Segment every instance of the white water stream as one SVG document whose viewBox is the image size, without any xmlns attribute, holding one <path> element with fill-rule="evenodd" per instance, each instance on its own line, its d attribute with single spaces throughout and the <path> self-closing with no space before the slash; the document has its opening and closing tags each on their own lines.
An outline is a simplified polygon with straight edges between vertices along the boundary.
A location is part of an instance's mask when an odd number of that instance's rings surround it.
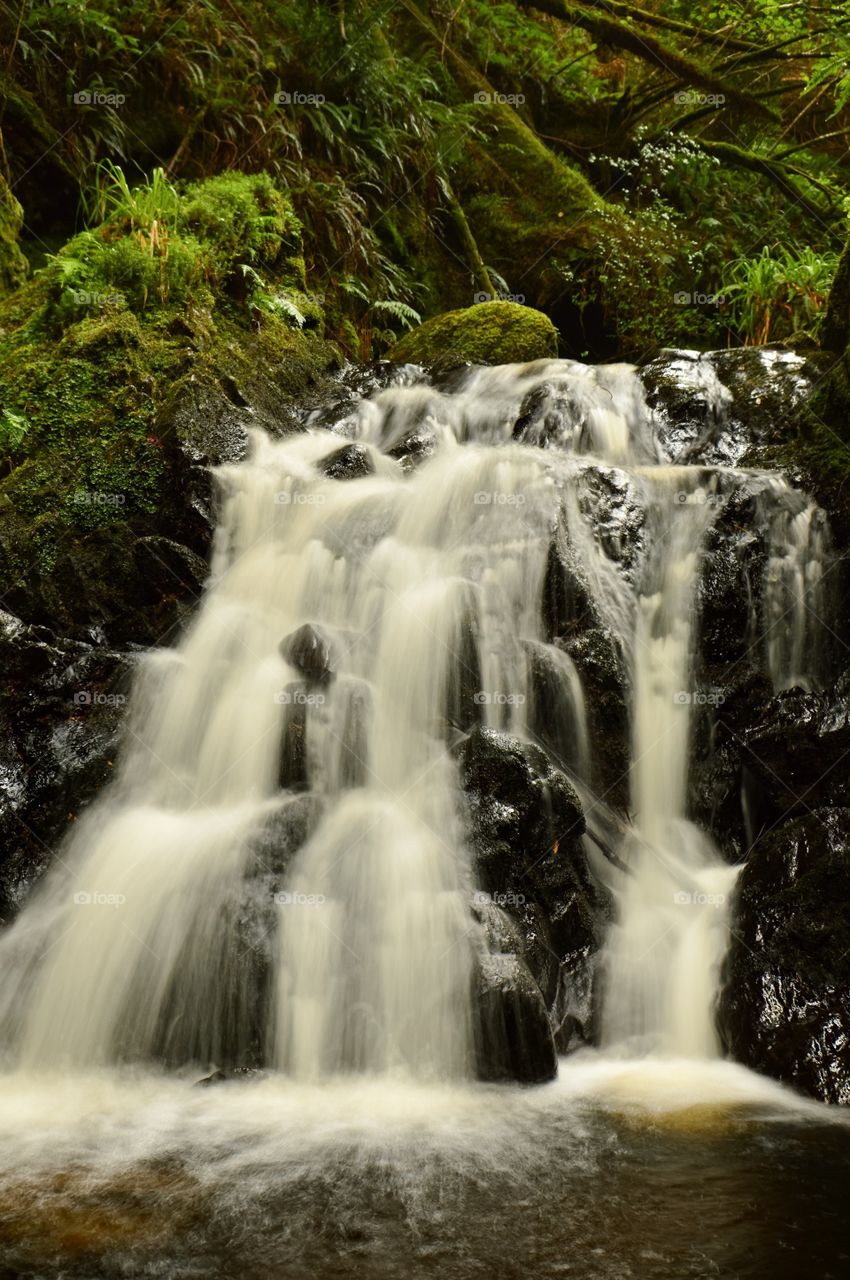
<svg viewBox="0 0 850 1280">
<path fill-rule="evenodd" d="M 339 427 L 362 442 L 375 471 L 343 482 L 325 477 L 321 464 L 346 438 L 322 428 L 274 441 L 257 432 L 247 462 L 219 470 L 223 502 L 210 583 L 194 623 L 176 650 L 149 654 L 139 672 L 118 779 L 83 818 L 50 876 L 1 943 L 0 1029 L 9 1063 L 21 1067 L 88 1069 L 130 1060 L 209 1066 L 238 1060 L 248 1046 L 263 1061 L 308 1083 L 342 1072 L 404 1072 L 428 1079 L 462 1079 L 472 1072 L 472 977 L 483 940 L 468 903 L 475 884 L 463 839 L 463 805 L 450 746 L 461 730 L 451 708 L 470 693 L 485 724 L 528 735 L 529 646 L 545 646 L 563 677 L 558 713 L 583 787 L 590 788 L 594 743 L 588 740 L 581 683 L 568 655 L 548 644 L 540 611 L 552 536 L 565 540 L 601 617 L 623 649 L 632 693 L 631 829 L 619 854 L 624 873 L 599 858 L 594 867 L 615 894 L 619 917 L 607 945 L 603 1040 L 608 1049 L 708 1058 L 717 1052 L 712 1010 L 735 873 L 686 815 L 688 754 L 694 707 L 695 600 L 704 540 L 720 506 L 707 498 L 706 468 L 674 466 L 661 454 L 637 375 L 626 365 L 593 369 L 562 361 L 473 371 L 453 395 L 421 383 L 380 390 Z M 778 687 L 803 680 L 809 605 L 822 575 L 824 550 L 809 508 L 774 478 L 762 485 L 775 533 L 765 599 L 769 618 L 793 615 L 788 642 L 770 642 L 767 663 Z M 602 536 L 589 477 L 599 471 L 627 482 L 644 514 L 644 550 L 627 572 Z M 307 788 L 321 817 L 293 862 L 280 869 L 265 857 L 263 835 L 285 825 Z M 388 454 L 414 430 L 430 435 L 434 452 L 412 470 Z M 314 646 L 312 676 L 280 643 L 299 634 Z M 528 392 L 537 392 L 535 415 L 520 444 L 511 435 Z"/>
</svg>

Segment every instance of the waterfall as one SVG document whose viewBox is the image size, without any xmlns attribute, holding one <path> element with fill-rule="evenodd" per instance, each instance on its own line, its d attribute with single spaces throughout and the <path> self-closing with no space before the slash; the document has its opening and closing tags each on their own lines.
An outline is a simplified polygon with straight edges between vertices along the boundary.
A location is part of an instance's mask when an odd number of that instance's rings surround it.
<svg viewBox="0 0 850 1280">
<path fill-rule="evenodd" d="M 634 829 L 626 844 L 627 874 L 616 887 L 620 902 L 619 921 L 611 933 L 604 957 L 608 972 L 608 992 L 604 1010 L 603 1038 L 608 1046 L 636 1040 L 639 1047 L 695 1057 L 711 1057 L 717 1050 L 711 1003 L 726 941 L 727 908 L 737 869 L 725 866 L 709 837 L 686 819 L 689 743 L 692 714 L 701 694 L 693 687 L 694 597 L 704 537 L 717 508 L 707 502 L 689 469 L 659 468 L 647 480 L 647 509 L 651 530 L 650 549 L 639 591 L 631 660 L 633 690 L 631 788 Z"/>
<path fill-rule="evenodd" d="M 572 772 L 589 806 L 606 804 L 593 790 L 594 754 L 580 672 L 545 628 L 542 607 L 551 556 L 567 564 L 624 661 L 631 727 L 631 818 L 614 862 L 594 857 L 594 868 L 616 899 L 618 914 L 605 946 L 604 1044 L 700 1057 L 716 1052 L 711 1013 L 735 872 L 687 816 L 688 757 L 693 715 L 705 702 L 694 685 L 695 599 L 705 539 L 720 507 L 703 467 L 674 465 L 664 454 L 636 372 L 622 364 L 593 369 L 569 360 L 466 371 L 447 392 L 413 369 L 355 405 L 280 441 L 255 431 L 246 462 L 219 468 L 220 514 L 209 583 L 194 622 L 175 650 L 150 653 L 139 666 L 118 778 L 81 820 L 50 875 L 0 944 L 6 978 L 0 998 L 0 1032 L 12 1062 L 80 1066 L 158 1059 L 173 1065 L 263 1063 L 308 1081 L 344 1072 L 405 1072 L 431 1078 L 461 1078 L 473 1071 L 474 977 L 487 944 L 470 902 L 477 885 L 464 834 L 464 800 L 451 747 L 476 723 L 543 742 Z M 778 482 L 761 482 L 773 537 L 764 590 L 769 669 L 779 687 L 801 681 L 825 551 L 819 512 Z M 629 546 L 605 524 L 610 494 L 628 491 L 641 522 L 641 541 Z M 555 683 L 542 702 L 531 671 L 542 655 Z M 341 480 L 334 464 L 354 440 L 359 469 Z M 770 625 L 791 608 L 796 620 L 786 644 Z"/>
</svg>

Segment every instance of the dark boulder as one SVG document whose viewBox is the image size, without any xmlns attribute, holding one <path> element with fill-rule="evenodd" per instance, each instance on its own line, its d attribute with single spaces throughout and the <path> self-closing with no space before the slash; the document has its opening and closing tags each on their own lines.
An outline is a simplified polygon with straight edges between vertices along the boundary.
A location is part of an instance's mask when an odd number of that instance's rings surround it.
<svg viewBox="0 0 850 1280">
<path fill-rule="evenodd" d="M 326 685 L 336 676 L 332 645 L 325 632 L 311 624 L 305 624 L 281 641 L 280 651 L 285 660 L 311 684 Z"/>
<path fill-rule="evenodd" d="M 480 1080 L 505 1081 L 533 1084 L 542 1083 L 553 1078 L 557 1072 L 557 1056 L 545 1004 L 539 989 L 523 960 L 514 953 L 482 955 L 479 963 L 475 993 L 475 1034 L 476 1071 Z"/>
<path fill-rule="evenodd" d="M 323 458 L 317 468 L 328 478 L 342 481 L 372 475 L 376 469 L 368 451 L 361 445 L 351 442 Z"/>
<path fill-rule="evenodd" d="M 548 1003 L 555 997 L 559 967 L 565 957 L 583 948 L 596 949 L 601 904 L 599 892 L 589 873 L 582 841 L 584 818 L 578 796 L 565 775 L 554 767 L 542 748 L 479 726 L 456 749 L 461 780 L 467 800 L 469 841 L 473 854 L 473 876 L 483 892 L 510 917 L 521 939 L 521 955 Z"/>
<path fill-rule="evenodd" d="M 462 783 L 469 805 L 471 839 L 483 888 L 492 891 L 502 889 L 505 878 L 532 874 L 537 882 L 554 872 L 557 856 L 556 845 L 576 840 L 584 832 L 584 819 L 579 798 L 566 776 L 554 767 L 542 749 L 491 729 L 478 727 L 456 748 Z"/>
<path fill-rule="evenodd" d="M 724 969 L 718 1021 L 725 1049 L 735 1059 L 823 1101 L 850 1104 L 850 807 L 809 812 L 760 838 L 743 869 L 733 907 L 732 938 Z"/>
<path fill-rule="evenodd" d="M 111 778 L 128 698 L 132 658 L 107 648 L 95 634 L 88 643 L 61 639 L 45 628 L 27 626 L 10 614 L 0 612 L 0 661 L 5 676 L 0 701 L 0 833 L 4 857 L 0 871 L 0 922 L 11 919 L 48 863 L 53 846 L 67 834 L 81 810 Z"/>
</svg>

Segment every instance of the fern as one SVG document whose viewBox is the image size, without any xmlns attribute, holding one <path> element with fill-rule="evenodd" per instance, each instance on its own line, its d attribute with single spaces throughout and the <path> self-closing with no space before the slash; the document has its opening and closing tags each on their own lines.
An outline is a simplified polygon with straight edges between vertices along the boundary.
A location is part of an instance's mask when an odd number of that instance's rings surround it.
<svg viewBox="0 0 850 1280">
<path fill-rule="evenodd" d="M 421 322 L 421 315 L 412 307 L 402 302 L 391 299 L 385 299 L 374 302 L 371 307 L 371 312 L 377 315 L 383 315 L 395 320 L 406 329 L 410 329 Z"/>
</svg>

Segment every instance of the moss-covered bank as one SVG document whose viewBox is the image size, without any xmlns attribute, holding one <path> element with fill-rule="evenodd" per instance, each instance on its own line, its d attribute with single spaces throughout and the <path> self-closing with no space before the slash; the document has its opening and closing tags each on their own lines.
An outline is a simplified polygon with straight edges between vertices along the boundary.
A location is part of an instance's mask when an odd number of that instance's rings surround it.
<svg viewBox="0 0 850 1280">
<path fill-rule="evenodd" d="M 186 507 L 188 474 L 194 464 L 217 462 L 245 447 L 238 415 L 271 419 L 271 410 L 300 392 L 339 359 L 334 347 L 323 339 L 321 310 L 305 294 L 300 225 L 287 196 L 268 177 L 230 173 L 188 186 L 180 195 L 164 179 L 133 192 L 117 181 L 101 225 L 77 236 L 26 284 L 0 303 L 0 593 L 6 605 L 27 620 L 71 630 L 98 624 L 119 627 L 139 574 L 138 539 L 179 538 L 201 552 L 203 536 Z M 189 398 L 196 412 L 179 411 Z"/>
</svg>

